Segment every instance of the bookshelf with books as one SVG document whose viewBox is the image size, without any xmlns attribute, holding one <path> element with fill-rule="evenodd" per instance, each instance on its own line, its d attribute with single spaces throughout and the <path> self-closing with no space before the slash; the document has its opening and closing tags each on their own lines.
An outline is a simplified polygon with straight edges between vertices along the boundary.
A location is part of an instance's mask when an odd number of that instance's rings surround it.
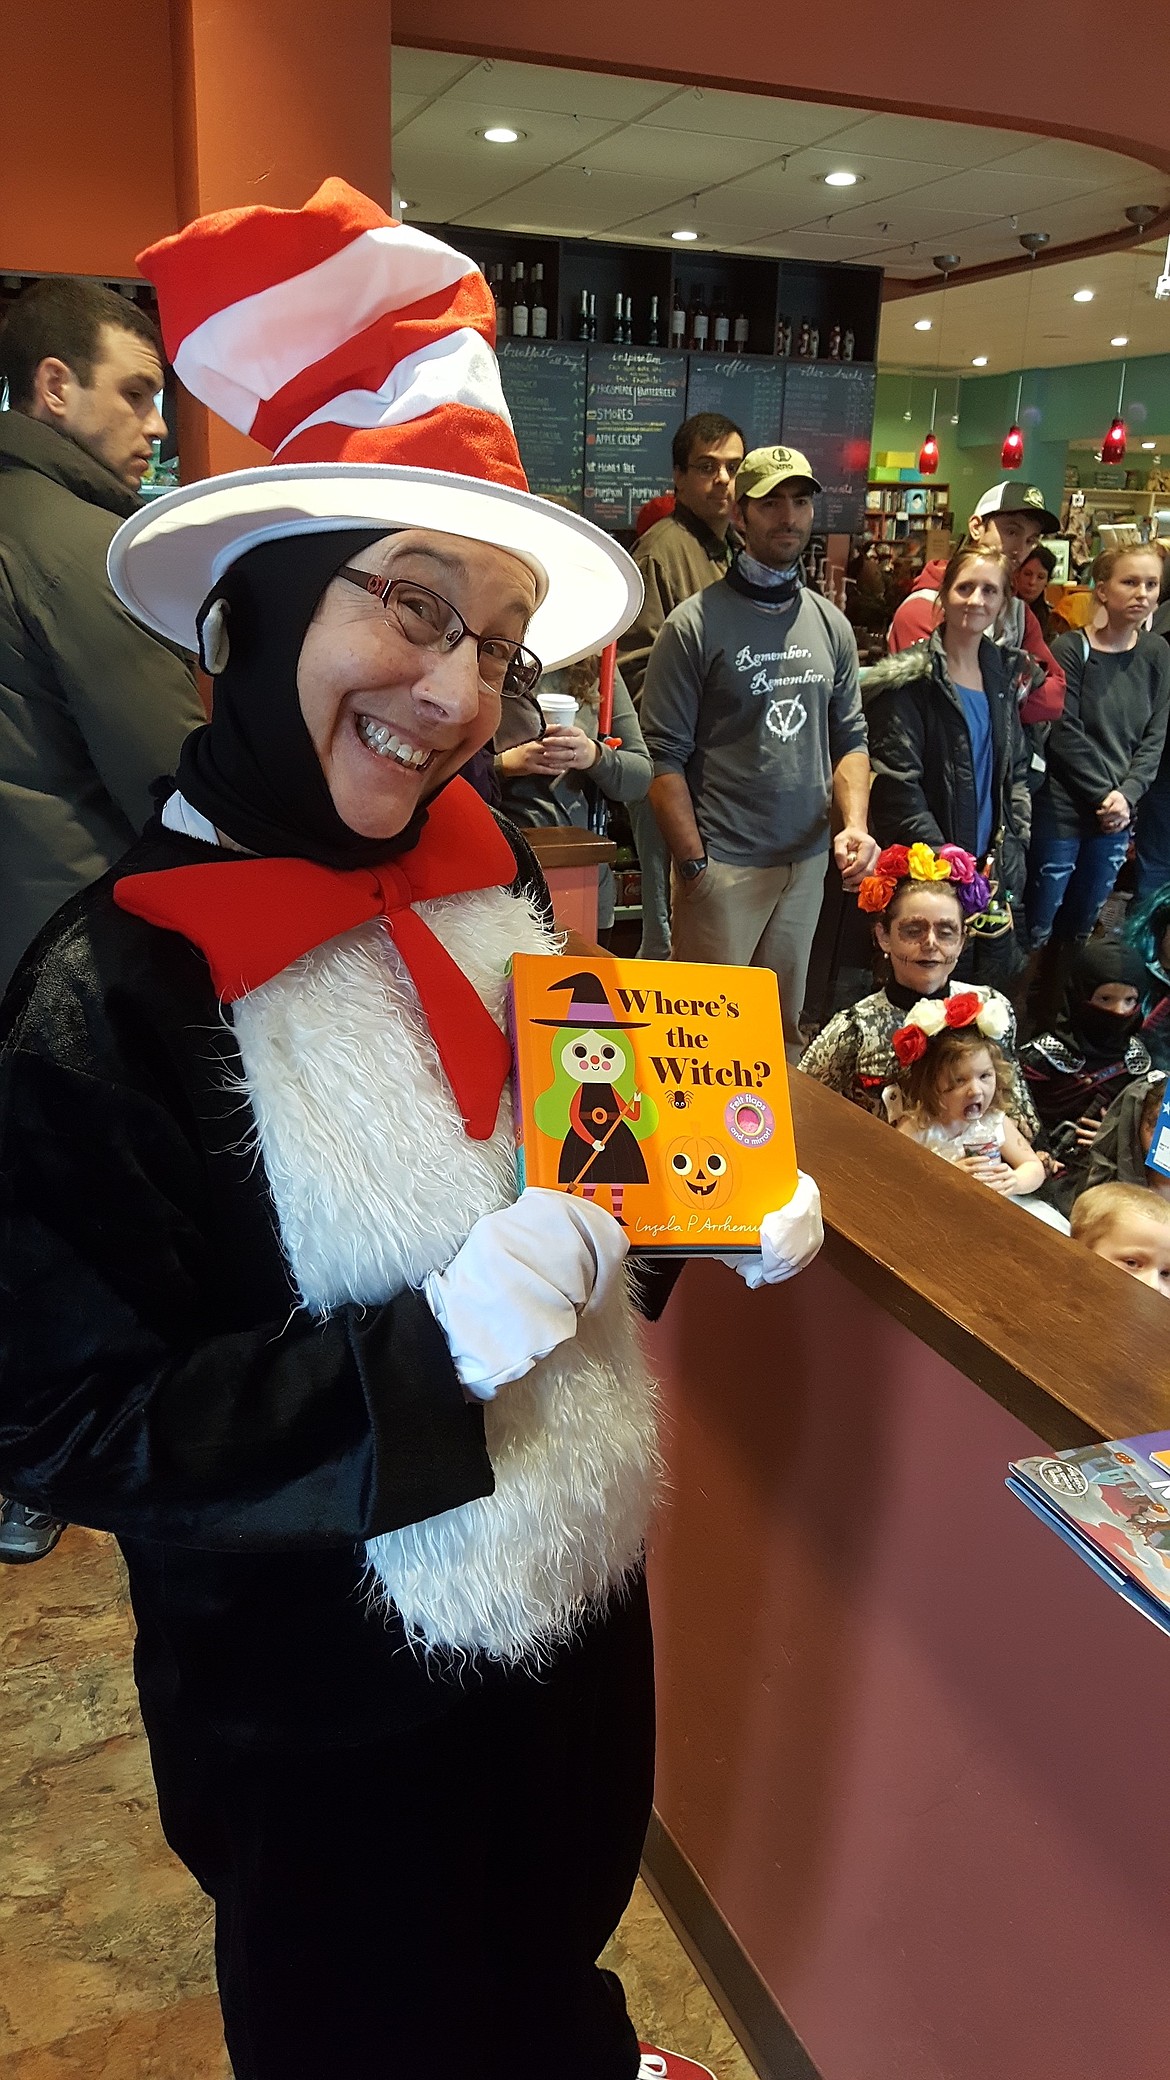
<svg viewBox="0 0 1170 2080">
<path fill-rule="evenodd" d="M 916 542 L 925 546 L 928 536 L 953 533 L 953 516 L 950 499 L 950 487 L 946 484 L 895 484 L 871 482 L 867 489 L 865 503 L 865 528 L 869 541 L 896 543 Z"/>
</svg>

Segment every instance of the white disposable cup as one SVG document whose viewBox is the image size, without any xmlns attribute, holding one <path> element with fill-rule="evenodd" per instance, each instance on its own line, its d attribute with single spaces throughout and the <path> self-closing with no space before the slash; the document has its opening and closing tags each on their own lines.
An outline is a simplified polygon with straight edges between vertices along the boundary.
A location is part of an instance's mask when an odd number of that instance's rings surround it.
<svg viewBox="0 0 1170 2080">
<path fill-rule="evenodd" d="M 538 702 L 547 725 L 565 727 L 574 725 L 578 712 L 578 704 L 571 696 L 549 692 L 538 694 Z"/>
</svg>

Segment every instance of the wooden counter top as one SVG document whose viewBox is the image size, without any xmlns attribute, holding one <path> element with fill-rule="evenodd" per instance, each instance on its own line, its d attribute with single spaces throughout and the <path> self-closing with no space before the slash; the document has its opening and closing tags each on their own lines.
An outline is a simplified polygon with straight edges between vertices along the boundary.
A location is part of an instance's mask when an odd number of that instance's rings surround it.
<svg viewBox="0 0 1170 2080">
<path fill-rule="evenodd" d="M 522 832 L 544 870 L 612 863 L 616 858 L 616 845 L 610 840 L 598 837 L 592 833 L 574 826 L 523 826 Z"/>
<path fill-rule="evenodd" d="M 820 1184 L 826 1231 L 825 1255 L 846 1277 L 1055 1448 L 1170 1428 L 1170 1303 L 1014 1205 L 952 1170 L 950 1166 L 815 1081 L 792 1071 L 793 1112 L 801 1164 Z"/>
</svg>

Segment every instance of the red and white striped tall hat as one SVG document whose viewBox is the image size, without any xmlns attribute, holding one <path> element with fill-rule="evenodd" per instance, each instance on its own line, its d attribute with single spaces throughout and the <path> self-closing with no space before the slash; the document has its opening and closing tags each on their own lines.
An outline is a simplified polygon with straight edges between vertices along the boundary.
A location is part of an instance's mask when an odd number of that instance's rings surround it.
<svg viewBox="0 0 1170 2080">
<path fill-rule="evenodd" d="M 629 624 L 641 603 L 641 578 L 631 558 L 591 522 L 529 493 L 494 355 L 495 312 L 487 282 L 471 260 L 430 235 L 398 223 L 340 179 L 329 179 L 299 212 L 255 206 L 206 216 L 139 255 L 140 269 L 157 286 L 167 351 L 186 388 L 220 415 L 273 451 L 274 465 L 207 479 L 159 499 L 121 526 L 109 549 L 110 581 L 129 610 L 158 633 L 193 648 L 197 612 L 229 565 L 255 544 L 293 534 L 384 523 L 387 531 L 415 526 L 491 544 L 520 557 L 537 575 L 539 602 L 525 639 L 549 667 L 598 650 Z"/>
</svg>

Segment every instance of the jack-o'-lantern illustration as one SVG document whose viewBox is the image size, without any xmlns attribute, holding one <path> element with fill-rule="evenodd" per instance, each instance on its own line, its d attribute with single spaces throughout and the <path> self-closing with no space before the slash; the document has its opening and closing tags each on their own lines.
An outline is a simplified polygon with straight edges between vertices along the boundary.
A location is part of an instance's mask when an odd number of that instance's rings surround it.
<svg viewBox="0 0 1170 2080">
<path fill-rule="evenodd" d="M 678 1138 L 670 1146 L 667 1156 L 667 1174 L 676 1197 L 689 1207 L 719 1208 L 730 1197 L 733 1185 L 732 1166 L 727 1154 L 715 1138 L 690 1135 Z"/>
</svg>

